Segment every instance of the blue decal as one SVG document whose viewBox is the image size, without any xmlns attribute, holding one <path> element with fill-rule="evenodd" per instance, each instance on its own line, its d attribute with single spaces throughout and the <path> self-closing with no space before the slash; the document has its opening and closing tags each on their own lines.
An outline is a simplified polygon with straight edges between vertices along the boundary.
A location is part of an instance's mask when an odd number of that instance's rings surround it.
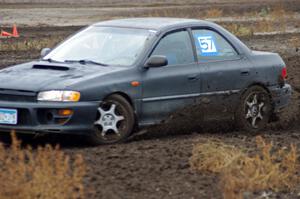
<svg viewBox="0 0 300 199">
<path fill-rule="evenodd" d="M 218 50 L 216 45 L 215 40 L 213 35 L 207 35 L 197 34 L 194 36 L 196 41 L 196 46 L 199 50 L 200 48 L 200 56 L 217 56 L 218 54 Z"/>
</svg>

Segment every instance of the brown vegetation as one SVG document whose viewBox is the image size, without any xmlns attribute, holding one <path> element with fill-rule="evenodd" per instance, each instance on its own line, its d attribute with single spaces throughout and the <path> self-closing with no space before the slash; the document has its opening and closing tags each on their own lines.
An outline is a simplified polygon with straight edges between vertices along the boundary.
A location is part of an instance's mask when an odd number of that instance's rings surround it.
<svg viewBox="0 0 300 199">
<path fill-rule="evenodd" d="M 203 144 L 199 144 L 194 147 L 192 153 L 193 154 L 190 160 L 190 164 L 193 170 L 206 171 L 216 173 L 221 173 L 224 168 L 229 166 L 234 160 L 238 158 L 242 155 L 244 155 L 241 151 L 241 150 L 235 147 L 230 145 L 226 145 L 220 141 L 216 140 L 212 141 L 209 141 Z"/>
<path fill-rule="evenodd" d="M 222 17 L 223 15 L 223 10 L 215 8 L 213 8 L 208 10 L 207 9 L 205 17 L 208 18 L 215 18 Z"/>
<path fill-rule="evenodd" d="M 300 47 L 300 38 L 296 36 L 293 36 L 293 37 L 289 39 L 289 45 L 297 49 L 299 49 Z"/>
<path fill-rule="evenodd" d="M 39 147 L 36 151 L 28 147 L 22 150 L 20 141 L 17 140 L 14 134 L 12 136 L 12 143 L 11 147 L 7 148 L 0 144 L 0 199 L 8 199 L 12 198 L 17 199 L 33 199 L 37 198 L 48 199 L 65 199 L 73 198 L 75 199 L 84 198 L 83 178 L 85 174 L 85 165 L 82 156 L 78 155 L 75 159 L 71 161 L 69 156 L 65 155 L 58 147 L 53 148 L 52 146 L 48 145 L 44 147 Z"/>
<path fill-rule="evenodd" d="M 40 50 L 45 47 L 53 47 L 58 43 L 63 40 L 63 37 L 53 37 L 49 38 L 33 39 L 25 39 L 21 38 L 16 42 L 11 43 L 9 40 L 2 42 L 0 40 L 0 51 L 16 51 L 35 50 Z"/>
<path fill-rule="evenodd" d="M 259 21 L 258 20 L 256 27 L 256 32 L 271 32 L 276 30 L 275 27 L 273 23 L 273 21 L 267 19 L 263 19 Z"/>
<path fill-rule="evenodd" d="M 294 189 L 299 182 L 300 179 L 297 173 L 300 167 L 297 153 L 295 145 L 291 145 L 289 150 L 286 148 L 275 150 L 272 143 L 266 143 L 262 137 L 256 137 L 257 151 L 254 155 L 250 155 L 230 145 L 227 145 L 219 141 L 210 141 L 205 144 L 199 144 L 194 147 L 193 154 L 190 160 L 191 167 L 195 170 L 207 172 L 212 172 L 219 173 L 221 178 L 220 183 L 223 193 L 224 199 L 242 199 L 244 192 L 249 192 L 272 190 L 276 192 L 281 191 L 289 191 Z"/>
<path fill-rule="evenodd" d="M 233 33 L 239 36 L 251 36 L 255 32 L 268 32 L 279 31 L 284 32 L 287 28 L 287 19 L 294 18 L 295 13 L 286 11 L 284 4 L 279 3 L 272 8 L 268 7 L 264 8 L 257 12 L 245 12 L 237 16 L 234 15 L 234 13 L 230 13 L 230 15 L 219 8 L 215 8 L 209 9 L 204 12 L 200 12 L 196 9 L 189 9 L 185 10 L 181 9 L 155 10 L 149 12 L 147 16 L 164 17 L 176 17 L 197 18 L 204 19 L 208 18 L 212 19 L 217 18 L 228 17 L 239 18 L 244 16 L 257 18 L 256 23 L 252 24 L 246 24 L 242 25 L 237 23 L 225 24 L 226 28 Z"/>
<path fill-rule="evenodd" d="M 225 28 L 233 34 L 237 36 L 252 36 L 254 33 L 254 31 L 252 27 L 246 26 L 240 24 L 230 23 L 232 24 L 228 24 L 224 25 Z"/>
</svg>

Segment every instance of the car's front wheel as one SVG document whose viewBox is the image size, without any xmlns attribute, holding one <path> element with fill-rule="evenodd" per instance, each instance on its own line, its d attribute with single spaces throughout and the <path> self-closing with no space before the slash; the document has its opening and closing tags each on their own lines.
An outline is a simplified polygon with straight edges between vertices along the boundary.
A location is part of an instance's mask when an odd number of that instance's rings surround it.
<svg viewBox="0 0 300 199">
<path fill-rule="evenodd" d="M 113 94 L 104 100 L 100 105 L 97 110 L 98 110 L 95 122 L 94 123 L 94 132 L 89 136 L 91 144 L 109 144 L 118 143 L 126 140 L 127 137 L 132 133 L 134 125 L 135 120 L 134 119 L 134 113 L 132 107 L 128 101 L 123 97 L 117 94 Z"/>
<path fill-rule="evenodd" d="M 271 99 L 269 93 L 263 88 L 259 86 L 254 86 L 247 89 L 247 90 L 242 96 L 237 110 L 235 115 L 235 119 L 239 127 L 245 130 L 253 132 L 256 132 L 265 128 L 270 119 L 272 111 Z"/>
</svg>

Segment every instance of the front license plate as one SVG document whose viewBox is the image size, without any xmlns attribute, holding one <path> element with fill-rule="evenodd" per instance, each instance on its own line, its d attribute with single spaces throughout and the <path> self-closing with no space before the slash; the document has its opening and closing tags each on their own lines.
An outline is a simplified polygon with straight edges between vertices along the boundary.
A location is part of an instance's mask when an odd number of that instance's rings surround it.
<svg viewBox="0 0 300 199">
<path fill-rule="evenodd" d="M 6 109 L 0 108 L 0 124 L 9 124 L 16 125 L 17 123 L 17 110 L 15 109 Z"/>
</svg>

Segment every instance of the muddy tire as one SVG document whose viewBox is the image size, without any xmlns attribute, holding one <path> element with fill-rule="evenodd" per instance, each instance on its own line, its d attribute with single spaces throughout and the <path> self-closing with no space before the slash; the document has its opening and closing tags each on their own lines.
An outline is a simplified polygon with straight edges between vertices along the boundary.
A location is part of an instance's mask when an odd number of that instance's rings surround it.
<svg viewBox="0 0 300 199">
<path fill-rule="evenodd" d="M 237 110 L 235 114 L 235 120 L 238 127 L 239 128 L 248 131 L 253 132 L 257 132 L 266 128 L 272 114 L 272 108 L 271 99 L 269 93 L 263 88 L 259 86 L 253 86 L 246 90 L 242 96 L 241 97 Z"/>
<path fill-rule="evenodd" d="M 110 144 L 119 143 L 125 141 L 128 136 L 132 133 L 135 121 L 134 116 L 133 108 L 127 100 L 121 96 L 116 94 L 113 94 L 104 100 L 104 101 L 98 108 L 98 110 L 94 125 L 94 131 L 88 138 L 90 143 L 95 145 L 102 144 Z"/>
</svg>

